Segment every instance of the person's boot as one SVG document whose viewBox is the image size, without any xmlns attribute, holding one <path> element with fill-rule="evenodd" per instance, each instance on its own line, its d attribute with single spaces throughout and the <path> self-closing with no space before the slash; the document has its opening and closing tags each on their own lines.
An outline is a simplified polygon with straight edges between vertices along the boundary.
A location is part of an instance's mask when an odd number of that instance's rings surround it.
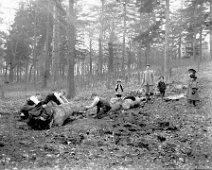
<svg viewBox="0 0 212 170">
<path fill-rule="evenodd" d="M 96 115 L 94 118 L 99 119 L 103 118 L 104 116 L 104 111 L 102 110 L 100 110 Z"/>
</svg>

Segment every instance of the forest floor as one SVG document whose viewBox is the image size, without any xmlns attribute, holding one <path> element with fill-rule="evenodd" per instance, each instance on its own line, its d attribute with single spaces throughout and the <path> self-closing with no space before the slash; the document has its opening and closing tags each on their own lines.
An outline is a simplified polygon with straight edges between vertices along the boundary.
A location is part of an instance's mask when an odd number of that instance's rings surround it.
<svg viewBox="0 0 212 170">
<path fill-rule="evenodd" d="M 0 169 L 55 169 L 92 170 L 115 169 L 120 170 L 161 169 L 212 169 L 212 64 L 200 70 L 199 79 L 201 85 L 200 94 L 202 100 L 197 107 L 190 106 L 186 103 L 186 99 L 181 99 L 178 101 L 165 102 L 160 99 L 154 99 L 142 108 L 138 108 L 125 111 L 120 111 L 113 114 L 100 120 L 89 118 L 80 119 L 61 127 L 55 127 L 49 130 L 41 131 L 30 130 L 23 124 L 17 121 L 17 110 L 24 100 L 17 97 L 7 98 L 3 101 L 0 101 L 1 112 L 0 123 Z"/>
</svg>

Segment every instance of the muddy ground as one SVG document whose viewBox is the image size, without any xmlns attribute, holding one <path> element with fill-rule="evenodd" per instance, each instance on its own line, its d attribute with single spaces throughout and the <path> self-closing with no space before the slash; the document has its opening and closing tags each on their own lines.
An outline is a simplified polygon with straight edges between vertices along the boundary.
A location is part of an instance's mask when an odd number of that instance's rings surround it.
<svg viewBox="0 0 212 170">
<path fill-rule="evenodd" d="M 211 125 L 212 111 L 211 107 L 212 74 L 212 70 L 202 70 L 206 72 L 200 77 L 201 87 L 201 95 L 202 101 L 195 108 L 187 104 L 185 98 L 178 101 L 165 102 L 157 98 L 148 103 L 143 107 L 129 110 L 116 112 L 100 120 L 96 120 L 91 117 L 76 120 L 61 127 L 55 127 L 49 130 L 41 131 L 30 130 L 22 123 L 17 121 L 17 114 L 15 109 L 12 109 L 16 104 L 9 101 L 0 104 L 6 108 L 11 107 L 11 111 L 1 113 L 0 124 L 0 169 L 92 169 L 96 170 L 107 169 L 194 169 L 208 169 L 212 168 L 212 140 Z"/>
</svg>

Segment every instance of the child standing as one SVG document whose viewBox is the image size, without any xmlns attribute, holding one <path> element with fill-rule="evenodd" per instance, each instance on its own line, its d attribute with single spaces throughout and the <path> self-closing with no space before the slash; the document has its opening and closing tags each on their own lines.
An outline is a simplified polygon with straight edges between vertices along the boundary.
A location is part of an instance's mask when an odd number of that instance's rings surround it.
<svg viewBox="0 0 212 170">
<path fill-rule="evenodd" d="M 121 83 L 121 80 L 119 79 L 118 78 L 117 83 L 115 88 L 116 96 L 117 97 L 119 98 L 122 97 L 123 91 L 123 87 Z"/>
<path fill-rule="evenodd" d="M 195 106 L 196 106 L 196 102 L 199 101 L 198 86 L 197 77 L 193 74 L 189 76 L 191 77 L 190 78 L 188 87 L 188 91 L 187 96 L 188 94 L 187 99 L 188 97 L 188 102 L 194 105 Z"/>
<path fill-rule="evenodd" d="M 163 98 L 165 95 L 166 85 L 164 81 L 164 76 L 161 76 L 157 86 L 160 93 L 160 96 Z"/>
</svg>

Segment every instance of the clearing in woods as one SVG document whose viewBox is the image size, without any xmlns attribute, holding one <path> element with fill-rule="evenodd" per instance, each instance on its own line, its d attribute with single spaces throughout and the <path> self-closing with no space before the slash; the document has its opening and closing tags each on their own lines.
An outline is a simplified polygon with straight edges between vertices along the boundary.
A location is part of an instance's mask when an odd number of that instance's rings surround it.
<svg viewBox="0 0 212 170">
<path fill-rule="evenodd" d="M 109 169 L 127 169 L 131 170 L 140 169 L 169 169 L 173 168 L 178 169 L 212 169 L 212 126 L 211 122 L 212 118 L 212 65 L 200 70 L 199 79 L 201 85 L 200 92 L 202 100 L 200 104 L 195 108 L 186 104 L 186 99 L 180 99 L 179 101 L 165 102 L 157 99 L 152 103 L 147 104 L 142 108 L 133 109 L 123 112 L 119 111 L 110 116 L 97 120 L 90 118 L 79 119 L 62 127 L 55 127 L 49 130 L 41 131 L 30 130 L 25 126 L 17 121 L 17 114 L 14 112 L 17 107 L 17 101 L 1 101 L 1 109 L 8 111 L 1 114 L 0 123 L 0 169 L 90 169 L 94 170 Z"/>
</svg>

